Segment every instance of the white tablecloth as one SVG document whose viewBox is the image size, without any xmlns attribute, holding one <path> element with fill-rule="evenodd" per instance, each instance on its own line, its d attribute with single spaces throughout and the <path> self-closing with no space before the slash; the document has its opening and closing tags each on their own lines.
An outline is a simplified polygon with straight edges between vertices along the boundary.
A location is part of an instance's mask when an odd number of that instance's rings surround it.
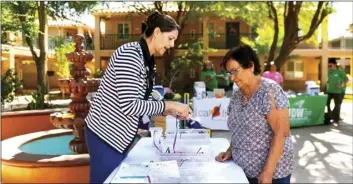
<svg viewBox="0 0 353 184">
<path fill-rule="evenodd" d="M 230 100 L 230 98 L 214 98 L 198 99 L 194 98 L 193 101 L 194 112 L 195 116 L 197 119 L 202 125 L 204 127 L 208 128 L 212 130 L 229 130 L 227 124 L 228 114 L 227 116 L 227 111 Z M 219 108 L 219 115 L 213 112 L 217 109 L 215 108 Z"/>
<path fill-rule="evenodd" d="M 222 163 L 212 160 L 212 176 L 209 176 L 209 183 L 249 183 L 242 169 L 232 161 L 227 161 Z M 152 145 L 152 138 L 142 138 L 129 153 L 127 157 L 122 163 L 131 164 L 153 161 L 158 161 L 158 156 L 155 149 Z M 219 153 L 226 150 L 229 146 L 228 140 L 223 138 L 211 138 L 211 142 L 213 150 L 215 157 Z M 119 167 L 117 167 L 110 175 L 106 180 L 105 183 L 110 183 L 116 174 L 118 173 Z"/>
</svg>

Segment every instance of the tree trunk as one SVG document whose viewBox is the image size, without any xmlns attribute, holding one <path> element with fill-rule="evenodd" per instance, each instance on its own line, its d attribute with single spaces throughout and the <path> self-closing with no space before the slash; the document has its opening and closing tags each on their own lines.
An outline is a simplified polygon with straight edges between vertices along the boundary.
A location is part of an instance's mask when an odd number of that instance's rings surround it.
<svg viewBox="0 0 353 184">
<path fill-rule="evenodd" d="M 44 74 L 45 65 L 47 57 L 47 53 L 45 45 L 45 30 L 47 22 L 46 21 L 46 17 L 45 6 L 44 1 L 40 1 L 39 4 L 38 14 L 39 18 L 39 31 L 38 35 L 39 37 L 39 48 L 40 52 L 38 60 L 36 61 L 37 75 L 37 93 L 39 102 L 39 108 L 43 109 L 44 107 L 44 103 L 45 87 L 44 80 L 45 72 Z"/>
<path fill-rule="evenodd" d="M 271 46 L 268 58 L 267 59 L 267 63 L 274 61 L 277 46 L 279 30 L 279 25 L 278 20 L 277 11 L 273 4 L 273 2 L 267 2 L 267 3 L 269 10 L 269 14 L 270 18 L 272 18 L 274 22 L 274 37 Z M 265 70 L 269 69 L 270 65 L 268 64 L 265 69 Z"/>
<path fill-rule="evenodd" d="M 291 52 L 295 49 L 296 45 L 296 41 L 298 37 L 298 12 L 295 11 L 293 2 L 288 2 L 288 6 L 286 6 L 286 10 L 284 11 L 288 14 L 284 16 L 284 26 L 285 24 L 284 31 L 284 36 L 280 51 L 278 56 L 276 57 L 275 62 L 276 65 L 279 70 L 286 63 L 289 56 Z"/>
<path fill-rule="evenodd" d="M 169 53 L 166 53 L 163 58 L 164 61 L 165 73 L 166 78 L 170 81 L 169 82 L 168 86 L 171 86 L 171 80 L 173 73 L 172 75 L 171 66 L 172 60 L 174 59 L 175 53 L 175 48 L 171 48 L 173 49 L 170 49 Z"/>
<path fill-rule="evenodd" d="M 37 73 L 37 93 L 39 102 L 36 103 L 39 103 L 39 107 L 40 109 L 44 109 L 44 99 L 45 91 L 44 74 L 44 66 L 43 61 L 38 60 L 36 65 Z"/>
<path fill-rule="evenodd" d="M 276 58 L 275 60 L 275 64 L 277 67 L 279 71 L 281 67 L 286 63 L 291 52 L 294 50 L 295 46 L 293 43 L 289 43 L 285 46 L 282 46 L 279 54 Z"/>
<path fill-rule="evenodd" d="M 309 31 L 303 36 L 298 36 L 299 27 L 298 26 L 298 21 L 299 23 L 298 17 L 302 4 L 301 0 L 297 2 L 289 1 L 285 3 L 283 14 L 284 18 L 284 35 L 283 40 L 279 54 L 275 60 L 275 64 L 279 70 L 287 61 L 292 51 L 296 48 L 297 44 L 310 38 L 318 27 L 329 13 L 331 11 L 328 9 L 328 2 L 319 2 L 315 13 L 312 19 Z M 276 35 L 273 40 L 277 39 Z M 268 6 L 272 4 L 268 2 Z M 273 46 L 273 42 L 271 48 L 271 52 Z M 269 56 L 269 60 L 271 59 Z M 276 27 L 275 30 L 276 32 Z"/>
</svg>

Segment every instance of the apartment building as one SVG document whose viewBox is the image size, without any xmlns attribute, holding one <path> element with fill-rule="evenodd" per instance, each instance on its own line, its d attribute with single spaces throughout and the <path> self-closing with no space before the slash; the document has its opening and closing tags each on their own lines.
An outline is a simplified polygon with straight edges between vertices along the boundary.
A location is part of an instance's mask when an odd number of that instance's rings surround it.
<svg viewBox="0 0 353 184">
<path fill-rule="evenodd" d="M 352 50 L 348 47 L 350 43 L 343 47 L 337 48 L 332 46 L 333 41 L 327 40 L 327 20 L 323 22 L 322 31 L 323 38 L 321 44 L 317 45 L 309 43 L 301 43 L 292 53 L 292 55 L 300 56 L 289 60 L 280 70 L 284 77 L 284 88 L 302 92 L 305 88 L 305 81 L 311 80 L 316 81 L 321 81 L 322 88 L 327 80 L 327 66 L 328 58 L 334 57 L 341 58 L 349 58 L 350 68 L 352 67 Z M 138 40 L 145 29 L 144 21 L 146 16 L 136 11 L 134 8 L 121 6 L 117 8 L 96 10 L 91 13 L 95 16 L 95 61 L 95 67 L 104 70 L 107 66 L 111 55 L 119 46 L 125 43 Z M 213 48 L 217 50 L 204 55 L 203 60 L 211 60 L 215 65 L 216 71 L 220 70 L 220 64 L 225 53 L 231 48 L 241 43 L 241 37 L 246 37 L 253 40 L 255 34 L 251 27 L 244 21 L 238 18 L 232 19 L 223 19 L 216 16 L 208 16 L 210 17 L 195 18 L 195 21 L 187 24 L 180 34 L 179 39 L 179 44 L 195 42 L 199 37 L 203 37 L 203 48 Z M 200 68 L 197 68 L 187 81 L 183 81 L 183 85 L 190 86 L 195 81 L 199 80 Z M 165 74 L 165 68 L 163 58 L 157 58 L 157 73 L 162 76 Z M 177 7 L 169 7 L 167 10 L 168 14 L 175 18 L 177 15 Z M 184 52 L 186 48 L 176 46 L 176 53 L 180 54 Z M 261 54 L 260 59 L 263 67 L 267 56 Z M 350 69 L 350 73 L 352 74 L 352 69 Z"/>
<path fill-rule="evenodd" d="M 23 80 L 23 85 L 25 90 L 35 90 L 37 85 L 36 70 L 36 66 L 33 60 L 31 52 L 24 39 L 21 32 L 16 33 L 7 33 L 7 44 L 2 44 L 1 61 L 2 73 L 3 73 L 10 68 L 14 69 L 18 72 L 19 78 Z M 48 19 L 47 33 L 45 37 L 46 43 L 45 45 L 48 49 L 48 59 L 46 65 L 45 71 L 57 71 L 55 64 L 56 60 L 55 55 L 55 48 L 59 46 L 58 44 L 58 40 L 61 40 L 65 42 L 69 42 L 72 41 L 73 36 L 77 34 L 90 35 L 94 38 L 94 29 L 82 23 L 70 20 L 58 18 L 58 19 Z M 55 75 L 49 78 L 51 88 L 58 88 L 57 83 L 59 76 Z M 87 64 L 89 68 L 94 69 L 93 61 L 91 64 Z M 35 44 L 35 52 L 39 53 L 38 52 L 36 40 L 34 40 Z M 92 41 L 92 46 L 87 49 L 93 51 L 93 39 Z"/>
</svg>

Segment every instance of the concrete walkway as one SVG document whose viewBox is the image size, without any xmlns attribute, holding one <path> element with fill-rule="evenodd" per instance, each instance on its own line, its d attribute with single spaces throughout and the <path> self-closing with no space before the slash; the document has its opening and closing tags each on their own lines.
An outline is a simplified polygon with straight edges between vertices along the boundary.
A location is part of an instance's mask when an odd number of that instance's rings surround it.
<svg viewBox="0 0 353 184">
<path fill-rule="evenodd" d="M 352 145 L 353 143 L 352 103 L 351 101 L 342 103 L 342 110 L 341 115 L 344 120 L 339 124 L 297 128 L 291 129 L 292 137 L 294 143 L 296 166 L 292 176 L 291 183 L 353 183 L 353 167 L 352 169 L 353 151 Z M 230 139 L 230 135 L 229 131 L 213 131 L 212 137 L 221 137 Z"/>
</svg>

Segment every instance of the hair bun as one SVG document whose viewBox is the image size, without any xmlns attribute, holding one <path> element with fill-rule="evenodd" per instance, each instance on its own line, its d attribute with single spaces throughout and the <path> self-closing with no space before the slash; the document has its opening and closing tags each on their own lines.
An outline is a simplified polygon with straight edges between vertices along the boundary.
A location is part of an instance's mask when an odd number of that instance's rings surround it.
<svg viewBox="0 0 353 184">
<path fill-rule="evenodd" d="M 146 20 L 147 26 L 148 26 L 155 23 L 156 21 L 157 23 L 158 18 L 162 16 L 164 16 L 157 11 L 154 11 L 153 13 L 148 16 L 147 21 Z"/>
</svg>

